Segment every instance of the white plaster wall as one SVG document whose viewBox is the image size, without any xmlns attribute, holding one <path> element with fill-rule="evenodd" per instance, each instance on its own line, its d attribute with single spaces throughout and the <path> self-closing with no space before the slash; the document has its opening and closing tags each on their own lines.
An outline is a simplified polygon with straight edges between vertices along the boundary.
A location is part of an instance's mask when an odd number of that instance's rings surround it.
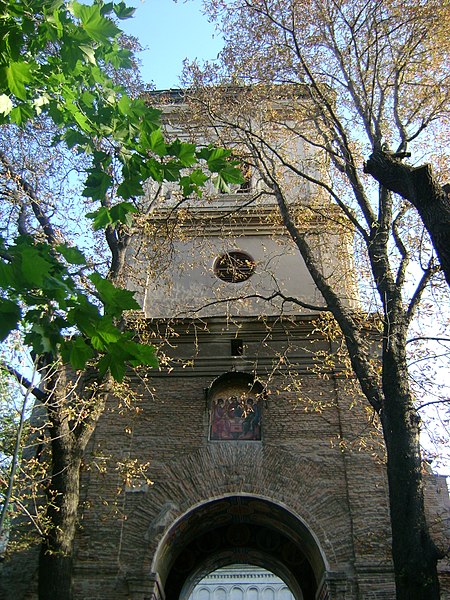
<svg viewBox="0 0 450 600">
<path fill-rule="evenodd" d="M 190 595 L 189 600 L 294 600 L 294 597 L 284 582 L 279 578 L 265 569 L 244 565 L 233 565 L 215 571 L 209 574 L 198 583 Z"/>
<path fill-rule="evenodd" d="M 145 290 L 139 290 L 145 317 L 164 318 L 179 316 L 212 316 L 225 314 L 247 316 L 266 314 L 293 313 L 306 312 L 302 308 L 290 302 L 284 303 L 278 298 L 271 301 L 263 300 L 278 292 L 300 299 L 306 303 L 319 306 L 324 303 L 294 244 L 286 238 L 263 235 L 235 236 L 231 235 L 223 238 L 198 236 L 184 241 L 176 240 L 171 244 L 171 261 L 167 268 L 149 268 Z M 233 250 L 238 250 L 248 253 L 256 263 L 255 273 L 246 281 L 237 283 L 227 283 L 219 279 L 214 272 L 214 263 L 218 256 Z M 148 260 L 149 266 L 153 258 L 149 255 Z"/>
</svg>

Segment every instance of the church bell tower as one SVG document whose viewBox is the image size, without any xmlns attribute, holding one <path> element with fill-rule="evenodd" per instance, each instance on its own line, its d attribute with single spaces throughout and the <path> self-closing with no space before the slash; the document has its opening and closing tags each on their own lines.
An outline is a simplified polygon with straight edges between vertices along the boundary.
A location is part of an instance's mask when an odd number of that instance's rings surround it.
<svg viewBox="0 0 450 600">
<path fill-rule="evenodd" d="M 352 380 L 328 358 L 336 354 L 338 342 L 324 328 L 323 300 L 293 242 L 280 221 L 274 201 L 256 171 L 248 169 L 244 184 L 181 202 L 169 184 L 149 189 L 149 214 L 129 248 L 129 287 L 135 290 L 143 310 L 129 321 L 142 338 L 158 346 L 161 368 L 134 375 L 130 384 L 139 402 L 132 421 L 121 418 L 121 406 L 112 399 L 94 435 L 90 468 L 82 480 L 84 503 L 82 527 L 78 538 L 75 583 L 77 598 L 108 598 L 116 600 L 187 600 L 199 580 L 223 566 L 246 565 L 267 569 L 285 583 L 296 600 L 389 599 L 395 595 L 389 544 L 390 532 L 386 476 L 377 434 L 373 433 L 362 401 Z M 341 230 L 327 231 L 327 243 L 323 243 L 323 221 L 311 217 L 304 225 L 317 240 L 315 248 L 324 269 L 339 282 L 348 302 L 356 302 L 349 240 Z M 148 465 L 149 483 L 137 467 L 118 496 L 119 476 L 104 475 L 100 461 L 107 455 L 120 465 Z M 252 600 L 238 585 L 231 587 L 230 600 Z M 182 97 L 173 96 L 169 116 L 182 109 Z M 206 588 L 201 600 L 222 600 L 219 586 L 211 598 Z M 308 201 L 308 190 L 292 187 L 292 192 Z M 278 600 L 267 592 L 263 600 Z M 309 152 L 298 145 L 292 152 Z"/>
</svg>

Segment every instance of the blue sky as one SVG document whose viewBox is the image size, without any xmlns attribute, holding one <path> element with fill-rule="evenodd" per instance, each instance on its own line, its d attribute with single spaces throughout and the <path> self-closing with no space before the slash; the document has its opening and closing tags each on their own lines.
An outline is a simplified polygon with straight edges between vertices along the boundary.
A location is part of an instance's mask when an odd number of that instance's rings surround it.
<svg viewBox="0 0 450 600">
<path fill-rule="evenodd" d="M 202 12 L 202 0 L 179 0 L 175 2 L 171 0 L 132 0 L 126 3 L 137 8 L 133 18 L 120 23 L 121 28 L 128 33 L 138 38 L 141 44 L 145 49 L 140 55 L 143 79 L 147 83 L 153 82 L 157 89 L 166 89 L 172 87 L 179 87 L 179 79 L 182 69 L 182 63 L 185 58 L 203 60 L 215 59 L 222 46 L 220 37 Z"/>
</svg>

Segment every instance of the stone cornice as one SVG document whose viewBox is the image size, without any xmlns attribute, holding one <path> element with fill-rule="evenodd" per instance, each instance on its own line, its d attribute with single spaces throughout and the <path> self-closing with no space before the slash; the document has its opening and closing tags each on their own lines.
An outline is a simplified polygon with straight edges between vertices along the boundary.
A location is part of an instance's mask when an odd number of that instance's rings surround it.
<svg viewBox="0 0 450 600">
<path fill-rule="evenodd" d="M 246 206 L 253 201 L 251 194 L 227 194 L 218 200 L 214 199 L 211 203 L 199 203 L 185 207 L 183 220 L 180 219 L 179 213 L 169 206 L 161 206 L 148 217 L 153 224 L 164 223 L 171 221 L 176 222 L 179 232 L 186 236 L 193 235 L 198 236 L 200 230 L 203 235 L 216 236 L 223 236 L 232 233 L 236 235 L 282 235 L 287 236 L 286 229 L 282 223 L 276 205 L 271 202 L 259 202 Z M 298 226 L 300 230 L 306 230 L 310 233 L 324 233 L 325 227 L 328 234 L 331 227 L 337 233 L 349 233 L 349 224 L 339 226 L 339 221 L 341 216 L 339 210 L 332 206 L 324 206 L 310 212 L 305 216 L 309 207 L 307 199 L 299 199 L 297 207 L 300 211 Z M 326 215 L 320 212 L 326 210 Z"/>
</svg>

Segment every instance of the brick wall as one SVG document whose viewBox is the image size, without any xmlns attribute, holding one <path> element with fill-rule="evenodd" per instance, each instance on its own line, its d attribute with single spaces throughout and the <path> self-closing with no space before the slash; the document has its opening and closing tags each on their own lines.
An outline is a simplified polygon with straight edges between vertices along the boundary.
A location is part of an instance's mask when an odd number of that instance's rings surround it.
<svg viewBox="0 0 450 600">
<path fill-rule="evenodd" d="M 288 351 L 280 330 L 272 331 L 269 340 L 264 327 L 258 332 L 254 322 L 238 329 L 246 349 L 243 357 L 229 357 L 229 340 L 235 333 L 229 325 L 216 321 L 196 342 L 196 352 L 188 330 L 180 332 L 172 356 L 175 367 L 171 373 L 150 373 L 145 383 L 135 377 L 132 387 L 140 393 L 139 411 L 130 418 L 121 414 L 116 400 L 111 400 L 93 438 L 89 466 L 83 478 L 84 505 L 78 542 L 76 586 L 78 598 L 145 598 L 145 580 L 155 568 L 155 554 L 161 551 L 162 540 L 177 520 L 194 508 L 213 500 L 233 496 L 262 498 L 286 508 L 309 528 L 327 563 L 328 586 L 335 598 L 392 597 L 392 577 L 389 553 L 389 521 L 385 472 L 377 437 L 368 421 L 364 405 L 338 376 L 322 378 L 311 372 L 313 361 L 310 345 L 323 343 L 312 339 L 304 321 L 298 325 L 298 330 L 292 332 Z M 264 406 L 261 442 L 208 442 L 209 408 L 205 392 L 217 376 L 231 369 L 254 371 L 268 388 Z M 139 477 L 126 491 L 118 492 L 122 481 L 113 464 L 125 459 L 150 462 L 149 475 L 154 483 L 148 487 Z M 141 581 L 142 591 L 130 596 L 128 581 Z M 281 353 L 288 361 L 278 370 L 272 368 Z M 185 368 L 176 362 L 176 356 L 195 360 Z M 164 560 L 158 557 L 159 574 L 164 580 Z M 110 467 L 104 472 L 96 465 L 99 461 L 108 462 Z M 302 384 L 297 391 L 291 384 L 296 380 Z"/>
</svg>

